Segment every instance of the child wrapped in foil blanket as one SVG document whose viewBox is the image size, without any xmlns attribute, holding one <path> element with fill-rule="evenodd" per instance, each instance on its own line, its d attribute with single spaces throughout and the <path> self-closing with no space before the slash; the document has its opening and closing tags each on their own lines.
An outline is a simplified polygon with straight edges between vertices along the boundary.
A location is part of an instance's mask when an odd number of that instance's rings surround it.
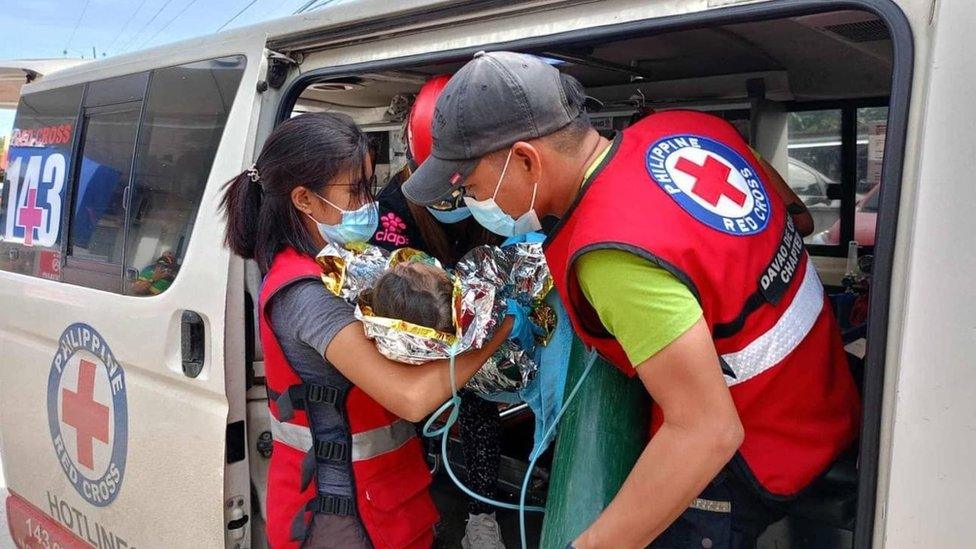
<svg viewBox="0 0 976 549">
<path fill-rule="evenodd" d="M 385 357 L 401 362 L 418 364 L 479 348 L 490 339 L 508 311 L 521 306 L 531 311 L 526 321 L 536 344 L 546 344 L 555 327 L 556 316 L 544 299 L 552 288 L 552 280 L 539 243 L 519 243 L 503 247 L 481 246 L 465 255 L 451 272 L 443 269 L 437 260 L 415 249 L 403 248 L 390 253 L 372 245 L 355 243 L 345 246 L 327 245 L 318 255 L 317 260 L 323 269 L 322 279 L 328 289 L 356 306 L 356 317 L 363 322 L 366 333 Z M 465 386 L 482 395 L 519 391 L 533 379 L 538 368 L 531 354 L 512 341 L 507 341 Z"/>
</svg>

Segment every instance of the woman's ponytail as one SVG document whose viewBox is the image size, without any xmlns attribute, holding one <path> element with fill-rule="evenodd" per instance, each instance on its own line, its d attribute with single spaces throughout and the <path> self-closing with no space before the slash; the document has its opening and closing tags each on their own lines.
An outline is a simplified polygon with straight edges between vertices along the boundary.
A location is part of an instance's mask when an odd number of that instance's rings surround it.
<svg viewBox="0 0 976 549">
<path fill-rule="evenodd" d="M 221 208 L 227 213 L 227 226 L 225 238 L 225 244 L 236 254 L 246 259 L 254 259 L 256 246 L 262 195 L 261 185 L 257 175 L 257 168 L 253 166 L 226 183 L 223 197 L 221 201 Z"/>
<path fill-rule="evenodd" d="M 269 135 L 254 165 L 226 184 L 221 205 L 227 216 L 225 243 L 236 254 L 246 259 L 255 259 L 263 273 L 267 272 L 276 254 L 289 247 L 312 258 L 319 251 L 305 224 L 305 216 L 292 204 L 291 192 L 301 185 L 321 195 L 325 186 L 342 173 L 353 174 L 356 188 L 352 191 L 363 197 L 371 198 L 371 184 L 369 179 L 362 177 L 367 156 L 367 139 L 349 116 L 337 113 L 307 113 L 285 120 Z"/>
</svg>

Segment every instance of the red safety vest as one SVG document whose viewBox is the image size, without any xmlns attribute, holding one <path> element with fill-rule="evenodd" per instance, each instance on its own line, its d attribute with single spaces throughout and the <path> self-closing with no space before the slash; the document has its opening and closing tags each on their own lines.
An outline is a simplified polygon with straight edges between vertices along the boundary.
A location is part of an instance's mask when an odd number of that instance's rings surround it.
<svg viewBox="0 0 976 549">
<path fill-rule="evenodd" d="M 691 290 L 700 303 L 746 435 L 734 461 L 765 496 L 793 497 L 823 471 L 855 438 L 859 421 L 859 400 L 833 316 L 817 274 L 779 196 L 764 181 L 765 173 L 733 126 L 714 116 L 692 111 L 668 111 L 652 115 L 619 134 L 602 165 L 595 172 L 544 247 L 549 266 L 573 324 L 582 341 L 629 376 L 636 374 L 619 343 L 608 333 L 582 293 L 571 264 L 584 252 L 605 248 L 626 250 L 644 257 L 671 272 Z M 661 410 L 655 405 L 652 410 L 652 433 L 664 422 Z"/>
<path fill-rule="evenodd" d="M 267 530 L 269 544 L 273 549 L 299 548 L 313 514 L 358 515 L 375 549 L 426 548 L 431 546 L 434 536 L 433 526 L 440 519 L 428 490 L 431 479 L 414 426 L 391 413 L 354 385 L 347 392 L 333 387 L 304 383 L 288 362 L 270 325 L 266 305 L 279 290 L 299 280 L 320 278 L 321 270 L 314 260 L 287 248 L 276 256 L 262 286 L 260 300 L 260 332 L 263 349 L 272 425 L 273 449 L 268 475 Z M 317 493 L 315 477 L 316 458 L 350 461 L 356 500 Z M 345 444 L 316 440 L 304 404 L 312 402 L 336 405 L 347 421 L 348 438 Z"/>
</svg>

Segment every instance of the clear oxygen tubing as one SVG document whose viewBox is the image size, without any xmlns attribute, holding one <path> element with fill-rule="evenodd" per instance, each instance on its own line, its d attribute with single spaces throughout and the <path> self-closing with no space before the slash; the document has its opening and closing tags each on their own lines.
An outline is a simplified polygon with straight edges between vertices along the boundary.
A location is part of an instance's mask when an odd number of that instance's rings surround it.
<svg viewBox="0 0 976 549">
<path fill-rule="evenodd" d="M 441 437 L 441 453 L 445 470 L 451 479 L 462 492 L 479 501 L 499 508 L 518 511 L 519 515 L 520 537 L 522 549 L 527 549 L 525 515 L 527 511 L 544 513 L 546 508 L 526 505 L 526 500 L 531 474 L 541 453 L 533 453 L 522 483 L 519 504 L 515 504 L 498 501 L 478 494 L 464 485 L 452 470 L 448 456 L 448 435 L 450 429 L 457 421 L 461 399 L 457 392 L 455 365 L 457 347 L 451 347 L 450 352 L 450 379 L 452 391 L 452 397 L 438 408 L 425 423 L 422 430 L 424 436 L 430 438 Z M 549 439 L 565 412 L 571 404 L 594 365 L 597 355 L 594 350 L 588 358 L 587 365 L 544 435 L 543 440 Z M 444 425 L 436 429 L 432 428 L 435 420 L 450 409 L 450 411 Z"/>
</svg>

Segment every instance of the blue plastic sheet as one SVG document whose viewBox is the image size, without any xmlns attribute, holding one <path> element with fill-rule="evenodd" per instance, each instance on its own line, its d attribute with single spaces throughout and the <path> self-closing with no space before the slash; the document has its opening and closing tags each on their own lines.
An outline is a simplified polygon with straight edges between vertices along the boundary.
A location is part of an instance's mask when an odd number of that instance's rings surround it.
<svg viewBox="0 0 976 549">
<path fill-rule="evenodd" d="M 493 396 L 492 401 L 507 403 L 525 402 L 535 415 L 535 431 L 532 457 L 542 453 L 548 447 L 555 435 L 555 430 L 548 439 L 544 440 L 544 435 L 554 421 L 563 404 L 570 352 L 573 338 L 573 333 L 568 316 L 557 293 L 552 290 L 545 300 L 551 306 L 557 317 L 555 330 L 546 346 L 537 346 L 533 357 L 539 366 L 537 376 L 523 389 L 517 393 L 504 393 Z M 545 236 L 540 233 L 531 233 L 523 236 L 509 238 L 501 246 L 522 242 L 542 242 Z"/>
</svg>

